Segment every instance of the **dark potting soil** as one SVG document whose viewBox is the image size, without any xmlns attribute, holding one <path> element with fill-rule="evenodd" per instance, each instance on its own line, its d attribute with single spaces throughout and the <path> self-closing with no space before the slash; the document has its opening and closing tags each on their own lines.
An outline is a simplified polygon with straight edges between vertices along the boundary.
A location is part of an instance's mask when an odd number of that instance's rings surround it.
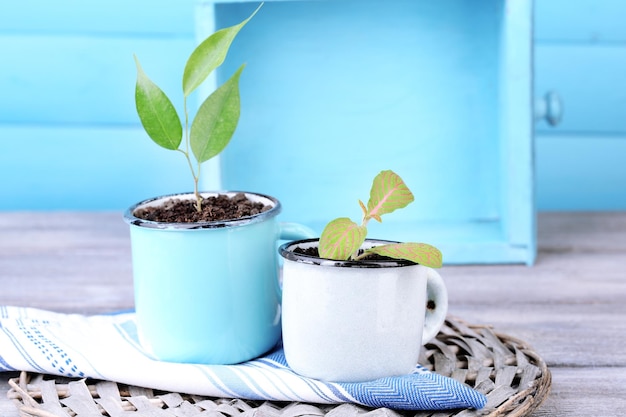
<svg viewBox="0 0 626 417">
<path fill-rule="evenodd" d="M 206 222 L 232 220 L 250 216 L 269 210 L 271 207 L 260 202 L 252 202 L 242 193 L 238 193 L 231 197 L 222 194 L 203 199 L 202 204 L 202 211 L 198 212 L 196 208 L 196 200 L 169 199 L 159 206 L 137 209 L 133 214 L 137 217 L 146 220 L 171 223 L 185 223 Z"/>
</svg>

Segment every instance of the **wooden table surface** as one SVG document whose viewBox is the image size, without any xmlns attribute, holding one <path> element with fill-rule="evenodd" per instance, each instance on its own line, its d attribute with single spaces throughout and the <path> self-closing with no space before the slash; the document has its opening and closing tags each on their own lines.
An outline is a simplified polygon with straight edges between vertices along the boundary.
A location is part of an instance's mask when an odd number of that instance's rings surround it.
<svg viewBox="0 0 626 417">
<path fill-rule="evenodd" d="M 532 416 L 626 416 L 626 212 L 614 213 L 541 213 L 538 217 L 538 234 L 539 250 L 536 265 L 446 266 L 441 270 L 449 290 L 450 313 L 474 324 L 492 324 L 496 330 L 526 341 L 544 358 L 553 373 L 552 394 Z M 8 212 L 0 214 L 0 304 L 43 308 L 63 312 L 96 313 L 132 308 L 133 294 L 128 226 L 122 221 L 120 213 Z M 0 416 L 18 417 L 16 407 L 0 392 Z M 6 392 L 8 379 L 16 374 L 0 374 L 0 391 Z"/>
</svg>

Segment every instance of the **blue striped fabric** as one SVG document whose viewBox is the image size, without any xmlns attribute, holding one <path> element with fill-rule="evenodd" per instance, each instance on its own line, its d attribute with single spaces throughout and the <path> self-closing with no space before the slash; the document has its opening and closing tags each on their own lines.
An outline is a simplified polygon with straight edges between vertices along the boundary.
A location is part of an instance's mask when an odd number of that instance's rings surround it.
<svg viewBox="0 0 626 417">
<path fill-rule="evenodd" d="M 36 309 L 13 307 L 0 307 L 0 371 L 14 371 L 19 370 L 71 377 L 87 377 L 169 391 L 216 397 L 318 403 L 324 404 L 353 403 L 367 406 L 409 410 L 431 410 L 465 408 L 483 408 L 486 402 L 485 396 L 461 383 L 429 371 L 418 365 L 413 374 L 359 383 L 329 383 L 302 377 L 290 370 L 280 347 L 264 356 L 238 365 L 209 365 L 181 364 L 157 361 L 144 353 L 137 340 L 134 313 L 88 316 L 58 313 Z"/>
</svg>

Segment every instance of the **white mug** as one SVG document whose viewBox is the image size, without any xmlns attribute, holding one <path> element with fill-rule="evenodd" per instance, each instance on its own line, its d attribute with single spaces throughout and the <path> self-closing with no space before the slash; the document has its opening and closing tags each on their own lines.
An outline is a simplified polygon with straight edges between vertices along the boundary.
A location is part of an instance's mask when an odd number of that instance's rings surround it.
<svg viewBox="0 0 626 417">
<path fill-rule="evenodd" d="M 298 374 L 316 379 L 339 382 L 357 382 L 412 373 L 417 363 L 421 347 L 436 336 L 445 320 L 448 303 L 447 290 L 440 275 L 433 269 L 404 260 L 366 261 L 333 261 L 294 252 L 295 248 L 317 247 L 317 238 L 286 243 L 278 250 L 284 259 L 283 272 L 282 315 L 283 346 L 288 365 Z M 364 248 L 392 242 L 377 240 L 366 240 Z"/>
</svg>

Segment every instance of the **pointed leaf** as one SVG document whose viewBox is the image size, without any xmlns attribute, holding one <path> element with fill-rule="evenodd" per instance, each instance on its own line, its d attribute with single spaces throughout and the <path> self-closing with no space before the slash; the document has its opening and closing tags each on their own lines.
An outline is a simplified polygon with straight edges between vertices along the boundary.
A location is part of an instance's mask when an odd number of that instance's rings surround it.
<svg viewBox="0 0 626 417">
<path fill-rule="evenodd" d="M 222 29 L 214 33 L 197 46 L 190 56 L 185 67 L 183 77 L 183 90 L 185 97 L 189 96 L 208 76 L 212 72 L 223 63 L 230 47 L 234 39 L 240 30 L 258 11 L 262 4 L 246 19 L 237 25 Z"/>
<path fill-rule="evenodd" d="M 323 258 L 338 260 L 345 260 L 349 259 L 351 255 L 358 251 L 365 239 L 367 232 L 366 228 L 355 223 L 348 218 L 338 218 L 327 224 L 321 236 L 319 243 L 319 255 Z"/>
<path fill-rule="evenodd" d="M 364 218 L 366 215 L 367 217 L 367 209 L 364 203 L 359 199 L 358 201 L 363 213 Z"/>
<path fill-rule="evenodd" d="M 368 217 L 381 221 L 380 216 L 392 212 L 397 209 L 404 207 L 414 200 L 414 196 L 399 176 L 390 170 L 386 170 L 379 173 L 374 179 L 370 193 L 370 198 L 368 202 Z"/>
<path fill-rule="evenodd" d="M 199 163 L 206 161 L 217 155 L 227 146 L 235 131 L 238 123 L 240 111 L 239 80 L 244 64 L 224 84 L 210 95 L 201 105 L 193 121 L 190 133 L 190 141 L 192 150 Z"/>
<path fill-rule="evenodd" d="M 404 259 L 426 266 L 433 268 L 438 268 L 442 266 L 442 254 L 436 247 L 423 243 L 400 243 L 396 244 L 392 244 L 379 246 L 371 248 L 366 251 L 368 253 L 374 253 L 396 259 Z"/>
<path fill-rule="evenodd" d="M 135 94 L 136 109 L 142 124 L 146 132 L 153 141 L 164 148 L 171 150 L 177 150 L 182 140 L 182 126 L 178 115 L 175 108 L 170 100 L 162 90 L 147 77 L 140 65 L 138 58 L 134 56 L 137 69 L 137 78 Z"/>
</svg>

